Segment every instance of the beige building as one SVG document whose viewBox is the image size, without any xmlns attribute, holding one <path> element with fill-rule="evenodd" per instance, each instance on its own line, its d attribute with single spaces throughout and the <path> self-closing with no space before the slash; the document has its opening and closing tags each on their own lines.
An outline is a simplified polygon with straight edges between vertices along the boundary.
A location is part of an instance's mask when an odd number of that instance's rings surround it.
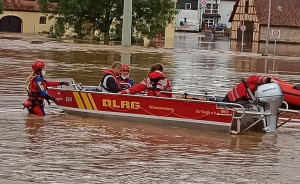
<svg viewBox="0 0 300 184">
<path fill-rule="evenodd" d="M 3 0 L 3 10 L 4 8 L 3 14 L 0 14 L 0 32 L 8 32 L 31 33 L 35 33 L 48 32 L 50 27 L 54 23 L 53 20 L 49 20 L 46 15 L 42 13 L 39 11 L 37 3 L 35 1 L 21 0 Z"/>
<path fill-rule="evenodd" d="M 240 47 L 242 39 L 242 32 L 240 29 L 244 20 L 244 25 L 246 26 L 246 30 L 244 32 L 244 36 L 245 50 L 255 52 L 259 52 L 260 48 L 260 43 L 264 43 L 268 37 L 267 31 L 269 7 L 269 0 L 237 0 L 233 11 L 229 21 L 232 22 L 232 32 L 231 37 L 232 45 L 232 50 L 240 50 Z M 270 29 L 269 36 L 269 41 L 274 42 L 275 38 L 273 34 L 275 30 L 279 30 L 280 34 L 280 38 L 277 37 L 277 42 L 286 43 L 300 43 L 300 5 L 299 0 L 272 0 L 271 3 Z"/>
</svg>

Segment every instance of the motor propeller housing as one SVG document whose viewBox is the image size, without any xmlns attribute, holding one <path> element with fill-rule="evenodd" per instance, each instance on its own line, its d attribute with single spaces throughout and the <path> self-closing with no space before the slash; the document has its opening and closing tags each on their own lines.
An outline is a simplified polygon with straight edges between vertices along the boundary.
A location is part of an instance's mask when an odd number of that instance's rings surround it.
<svg viewBox="0 0 300 184">
<path fill-rule="evenodd" d="M 270 83 L 258 86 L 257 91 L 256 89 L 255 97 L 259 102 L 264 104 L 264 111 L 266 111 L 270 110 L 272 114 L 266 117 L 265 119 L 265 123 L 264 128 L 266 132 L 277 132 L 277 131 L 278 111 L 283 101 L 284 97 L 283 98 L 283 93 L 280 87 L 277 83 Z"/>
</svg>

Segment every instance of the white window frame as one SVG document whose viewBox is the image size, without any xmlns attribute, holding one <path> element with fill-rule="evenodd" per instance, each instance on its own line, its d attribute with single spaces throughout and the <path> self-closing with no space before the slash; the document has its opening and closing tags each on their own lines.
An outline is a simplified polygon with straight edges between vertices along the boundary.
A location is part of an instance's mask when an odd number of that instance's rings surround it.
<svg viewBox="0 0 300 184">
<path fill-rule="evenodd" d="M 192 6 L 191 8 L 191 3 L 185 3 L 185 9 L 187 9 L 191 10 Z M 189 4 L 189 8 L 187 8 L 188 6 Z"/>
</svg>

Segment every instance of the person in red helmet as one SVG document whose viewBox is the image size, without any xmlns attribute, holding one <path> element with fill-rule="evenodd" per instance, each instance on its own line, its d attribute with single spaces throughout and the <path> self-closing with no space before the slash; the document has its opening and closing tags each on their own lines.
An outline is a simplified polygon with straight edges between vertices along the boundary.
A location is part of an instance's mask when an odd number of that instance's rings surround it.
<svg viewBox="0 0 300 184">
<path fill-rule="evenodd" d="M 133 80 L 129 78 L 130 68 L 128 65 L 124 64 L 123 63 L 121 72 L 120 76 L 117 76 L 117 80 L 119 84 L 120 83 L 122 89 L 124 90 L 130 88 L 132 85 L 133 87 Z"/>
<path fill-rule="evenodd" d="M 132 87 L 127 89 L 120 92 L 122 94 L 134 94 L 139 93 L 146 90 L 148 91 L 147 94 L 149 96 L 168 97 L 172 97 L 172 93 L 164 93 L 161 91 L 172 92 L 170 82 L 165 76 L 162 72 L 163 72 L 163 67 L 161 64 L 157 63 L 157 64 L 152 65 L 149 72 L 148 77 L 143 80 L 140 84 L 135 85 Z"/>
<path fill-rule="evenodd" d="M 29 113 L 33 113 L 39 116 L 45 116 L 44 105 L 44 101 L 46 98 L 46 100 L 50 106 L 50 101 L 48 100 L 53 100 L 51 101 L 56 102 L 55 98 L 51 97 L 47 92 L 46 90 L 47 86 L 70 85 L 66 82 L 49 82 L 43 79 L 45 75 L 46 71 L 45 70 L 45 63 L 42 61 L 36 60 L 38 61 L 33 62 L 32 66 L 33 72 L 29 77 L 26 82 L 26 86 L 28 94 L 28 100 L 23 103 L 25 109 L 25 107 L 28 109 Z"/>
<path fill-rule="evenodd" d="M 245 84 L 243 82 L 239 83 L 239 84 L 229 91 L 223 100 L 223 102 L 230 102 L 232 103 L 240 101 L 246 101 L 250 99 L 250 97 L 248 93 L 245 85 L 246 84 L 251 92 L 254 94 L 258 86 L 264 84 L 274 82 L 276 82 L 276 80 L 271 77 L 267 76 L 265 76 L 251 75 L 245 82 Z"/>
</svg>

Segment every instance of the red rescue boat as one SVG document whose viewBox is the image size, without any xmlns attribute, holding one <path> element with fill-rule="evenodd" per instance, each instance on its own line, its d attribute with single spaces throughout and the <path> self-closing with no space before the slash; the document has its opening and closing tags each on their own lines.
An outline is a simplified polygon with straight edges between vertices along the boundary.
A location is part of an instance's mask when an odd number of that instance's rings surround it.
<svg viewBox="0 0 300 184">
<path fill-rule="evenodd" d="M 67 113 L 75 115 L 89 116 L 133 121 L 144 122 L 149 122 L 157 124 L 162 124 L 179 127 L 194 128 L 212 132 L 237 133 L 242 133 L 246 131 L 256 129 L 266 132 L 277 132 L 277 113 L 284 97 L 278 83 L 267 84 L 259 86 L 258 101 L 248 102 L 242 105 L 235 103 L 227 103 L 218 101 L 215 96 L 204 94 L 190 94 L 184 93 L 178 96 L 178 93 L 171 98 L 167 98 L 139 95 L 124 95 L 102 92 L 97 89 L 98 86 L 85 86 L 78 84 L 72 79 L 68 81 L 71 86 L 59 86 L 56 88 L 49 88 L 47 92 L 59 102 L 55 103 Z M 65 81 L 67 80 L 57 79 L 60 81 Z"/>
<path fill-rule="evenodd" d="M 275 78 L 276 81 L 278 81 L 278 83 L 280 86 L 284 94 L 284 99 L 288 104 L 300 107 L 300 84 L 294 85 L 291 84 L 283 81 L 279 79 Z"/>
</svg>

